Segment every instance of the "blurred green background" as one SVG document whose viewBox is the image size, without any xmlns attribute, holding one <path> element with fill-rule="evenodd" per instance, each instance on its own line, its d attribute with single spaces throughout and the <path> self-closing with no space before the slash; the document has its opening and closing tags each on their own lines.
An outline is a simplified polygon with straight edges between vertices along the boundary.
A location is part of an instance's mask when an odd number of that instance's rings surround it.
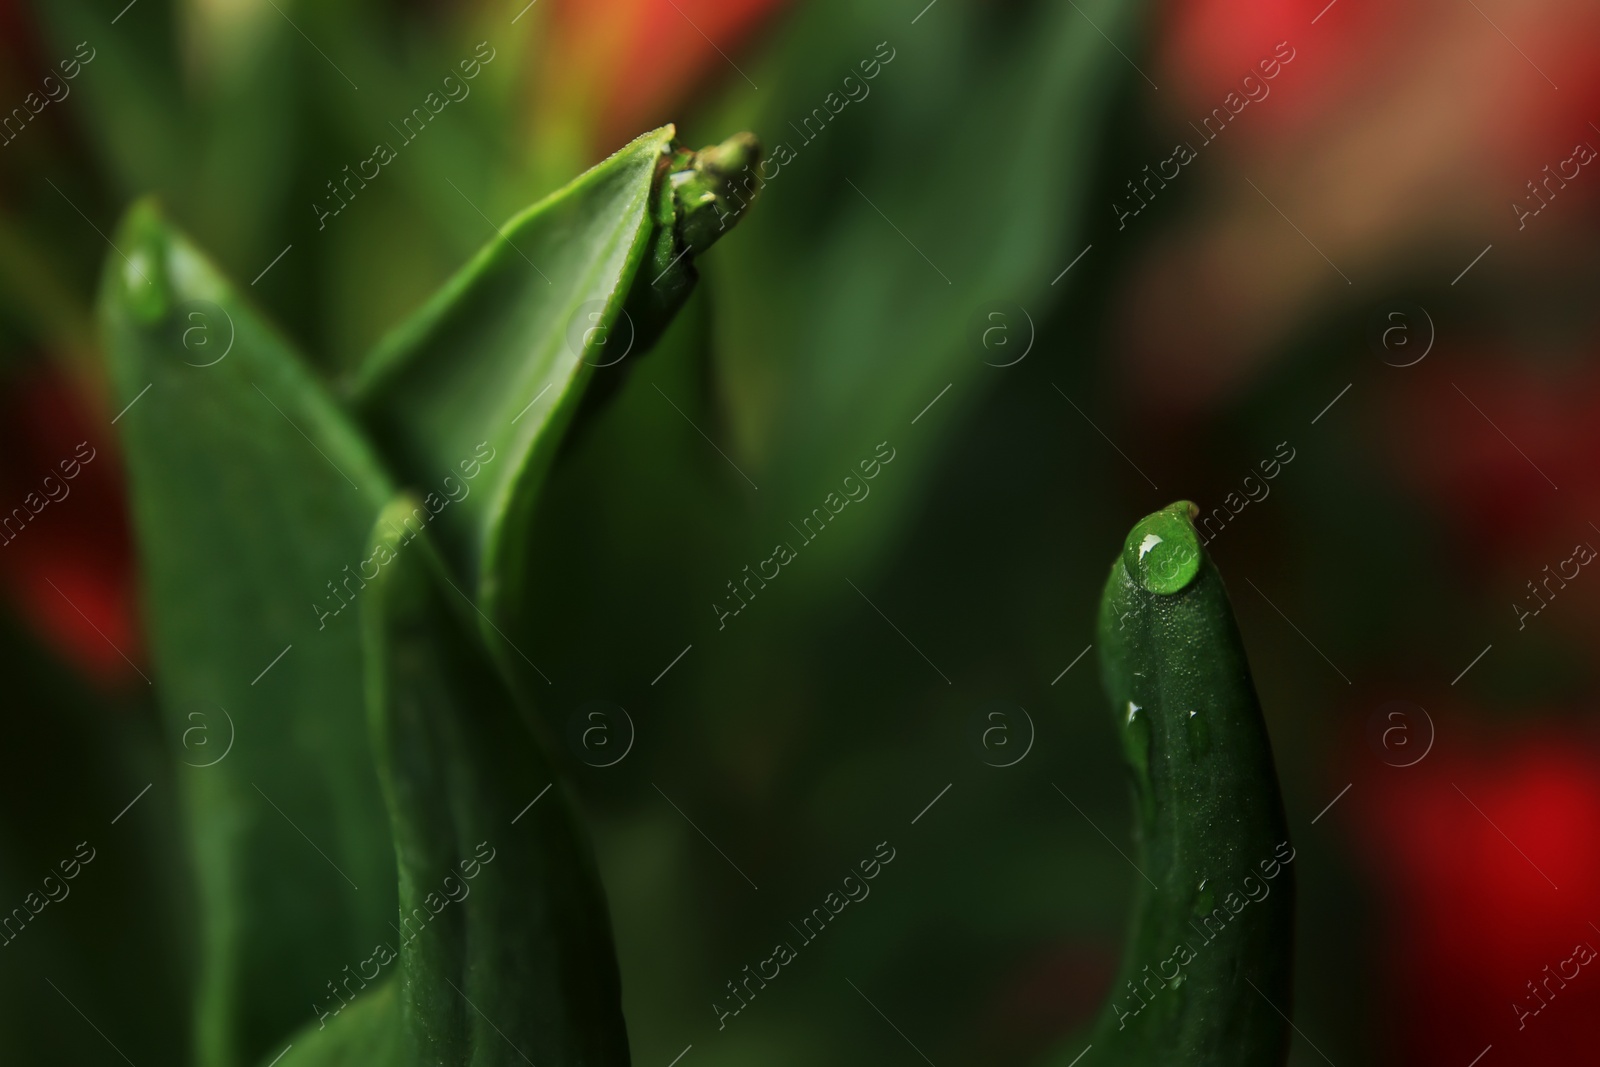
<svg viewBox="0 0 1600 1067">
<path fill-rule="evenodd" d="M 1522 1032 L 1509 1005 L 1600 916 L 1600 753 L 1593 714 L 1599 593 L 1581 578 L 1535 604 L 1529 584 L 1600 531 L 1593 174 L 1545 180 L 1581 141 L 1599 143 L 1600 79 L 1581 53 L 1600 21 L 1574 3 L 1491 10 L 1338 4 L 1001 0 L 850 4 L 837 0 L 561 0 L 500 4 L 4 1 L 0 139 L 1 506 L 10 509 L 81 439 L 107 457 L 0 554 L 8 605 L 0 905 L 10 908 L 85 837 L 100 851 L 71 894 L 0 953 L 0 1045 L 7 1063 L 186 1063 L 193 906 L 175 802 L 185 740 L 162 735 L 146 681 L 114 426 L 89 305 L 116 218 L 147 191 L 337 383 L 370 345 L 518 211 L 642 131 L 667 120 L 694 146 L 746 129 L 791 152 L 739 228 L 701 261 L 702 285 L 654 353 L 629 358 L 625 385 L 567 447 L 546 491 L 537 533 L 537 625 L 524 644 L 552 680 L 535 688 L 596 841 L 616 929 L 635 1062 L 696 1064 L 1019 1063 L 1041 1058 L 1094 1014 L 1115 966 L 1131 882 L 1124 777 L 1088 647 L 1104 569 L 1134 519 L 1179 497 L 1231 515 L 1212 544 L 1251 651 L 1300 854 L 1295 1063 L 1401 1063 L 1542 1063 L 1577 1054 L 1600 996 L 1592 977 Z M 884 840 L 897 859 L 750 1007 L 719 1030 L 713 1001 Z M 895 459 L 776 581 L 718 628 L 728 589 L 884 442 Z M 493 55 L 477 78 L 335 216 L 328 190 L 483 41 Z M 601 744 L 581 738 L 595 701 L 623 708 Z M 1174 140 L 1197 154 L 1172 178 Z M 1293 454 L 1269 482 L 1259 464 Z"/>
</svg>

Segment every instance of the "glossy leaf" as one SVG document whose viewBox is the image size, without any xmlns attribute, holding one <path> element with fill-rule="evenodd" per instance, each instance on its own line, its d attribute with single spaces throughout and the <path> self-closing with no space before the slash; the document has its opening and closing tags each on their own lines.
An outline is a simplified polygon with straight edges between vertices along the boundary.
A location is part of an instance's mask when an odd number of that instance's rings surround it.
<svg viewBox="0 0 1600 1067">
<path fill-rule="evenodd" d="M 440 514 L 436 533 L 457 574 L 473 587 L 488 616 L 503 619 L 517 611 L 513 592 L 522 587 L 528 529 L 535 495 L 590 382 L 603 373 L 613 385 L 626 370 L 621 361 L 640 356 L 654 342 L 695 283 L 692 254 L 703 252 L 739 213 L 722 197 L 723 183 L 754 160 L 758 151 L 748 134 L 697 154 L 673 150 L 673 126 L 642 136 L 568 185 L 519 215 L 427 304 L 380 343 L 363 368 L 355 387 L 360 409 L 389 460 L 432 512 Z M 482 478 L 456 505 L 449 501 L 469 469 Z"/>
<path fill-rule="evenodd" d="M 394 868 L 383 805 L 365 735 L 359 626 L 347 604 L 364 596 L 361 568 L 370 523 L 393 491 L 372 452 L 292 349 L 147 202 L 133 209 L 117 234 L 102 288 L 102 321 L 117 394 L 145 595 L 155 685 L 175 748 L 199 725 L 233 744 L 213 765 L 180 767 L 193 865 L 199 882 L 200 957 L 195 995 L 198 1059 L 219 1067 L 254 1062 L 311 1015 L 311 999 L 386 932 L 394 913 Z"/>
<path fill-rule="evenodd" d="M 1102 676 L 1134 783 L 1137 853 L 1133 925 L 1106 1009 L 1092 1039 L 1100 1062 L 1139 1067 L 1179 1063 L 1201 1067 L 1280 1067 L 1288 1054 L 1295 878 L 1289 837 L 1267 732 L 1223 583 L 1192 524 L 1194 505 L 1181 501 L 1136 524 L 1111 571 L 1100 609 L 1099 642 Z"/>
<path fill-rule="evenodd" d="M 583 360 L 620 312 L 627 281 L 643 259 L 651 229 L 646 211 L 657 164 L 672 139 L 670 126 L 643 137 L 501 228 L 503 237 L 490 243 L 411 318 L 390 332 L 368 359 L 356 384 L 359 408 L 391 463 L 431 508 L 448 498 L 480 441 L 489 441 L 495 455 L 468 496 L 441 512 L 435 534 L 460 575 L 477 575 L 511 532 L 503 523 L 514 508 L 526 509 L 532 492 L 553 455 L 557 437 L 575 411 L 582 386 L 602 359 Z"/>
<path fill-rule="evenodd" d="M 286 1067 L 343 1063 L 398 1064 L 471 1063 L 485 1067 L 523 1063 L 625 1065 L 628 1060 L 617 969 L 604 900 L 590 850 L 545 759 L 482 642 L 465 596 L 452 589 L 425 533 L 421 501 L 401 497 L 379 519 L 369 556 L 380 567 L 362 606 L 371 732 L 391 819 L 400 883 L 399 926 L 360 965 L 347 1010 L 342 996 L 326 997 L 319 1026 L 302 1034 Z M 388 1059 L 371 1049 L 357 1062 L 345 1058 L 386 1031 L 399 1035 Z"/>
</svg>

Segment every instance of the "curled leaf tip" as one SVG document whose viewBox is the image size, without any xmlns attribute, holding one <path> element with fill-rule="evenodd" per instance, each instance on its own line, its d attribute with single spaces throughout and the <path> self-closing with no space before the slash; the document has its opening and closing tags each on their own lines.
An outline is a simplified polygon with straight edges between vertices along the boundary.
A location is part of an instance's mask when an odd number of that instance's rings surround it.
<svg viewBox="0 0 1600 1067">
<path fill-rule="evenodd" d="M 748 205 L 759 183 L 755 170 L 763 155 L 760 143 L 752 133 L 741 132 L 718 144 L 692 151 L 679 147 L 669 156 L 668 177 L 675 205 L 677 234 L 683 245 L 698 254 L 706 250 L 737 220 Z"/>
</svg>

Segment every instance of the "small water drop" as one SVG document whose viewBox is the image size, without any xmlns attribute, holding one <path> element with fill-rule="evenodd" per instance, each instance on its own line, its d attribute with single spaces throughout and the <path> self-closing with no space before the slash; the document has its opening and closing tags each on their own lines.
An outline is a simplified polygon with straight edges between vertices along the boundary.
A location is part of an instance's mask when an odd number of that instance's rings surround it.
<svg viewBox="0 0 1600 1067">
<path fill-rule="evenodd" d="M 1187 991 L 1184 985 L 1185 975 L 1181 973 L 1170 983 L 1171 1001 L 1171 1011 L 1169 1018 L 1177 1019 L 1183 1017 L 1187 1011 Z"/>
<path fill-rule="evenodd" d="M 1123 740 L 1125 754 L 1130 763 L 1141 786 L 1139 792 L 1142 799 L 1150 800 L 1149 778 L 1151 739 L 1151 728 L 1148 714 L 1138 714 L 1144 709 L 1129 700 Z"/>
<path fill-rule="evenodd" d="M 156 325 L 168 316 L 171 301 L 170 284 L 166 271 L 167 244 L 165 226 L 152 203 L 146 202 L 134 207 L 119 234 L 125 257 L 118 274 L 124 304 L 135 319 L 145 326 Z"/>
<path fill-rule="evenodd" d="M 1187 736 L 1190 754 L 1192 758 L 1198 758 L 1208 753 L 1210 746 L 1210 731 L 1207 717 L 1191 709 L 1187 718 Z"/>
</svg>

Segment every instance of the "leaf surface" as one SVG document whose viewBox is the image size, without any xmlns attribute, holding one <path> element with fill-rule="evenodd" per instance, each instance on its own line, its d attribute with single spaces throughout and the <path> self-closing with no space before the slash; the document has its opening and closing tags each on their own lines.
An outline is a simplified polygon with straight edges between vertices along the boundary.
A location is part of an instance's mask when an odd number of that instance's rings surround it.
<svg viewBox="0 0 1600 1067">
<path fill-rule="evenodd" d="M 118 419 L 127 466 L 157 692 L 173 746 L 203 718 L 220 751 L 225 728 L 232 745 L 214 765 L 180 767 L 201 929 L 195 1028 L 199 1062 L 228 1067 L 280 1051 L 279 1039 L 311 1016 L 311 1000 L 387 931 L 394 912 L 394 865 L 385 813 L 364 727 L 359 625 L 348 605 L 366 594 L 360 573 L 371 522 L 393 490 L 370 449 L 296 353 L 147 202 L 134 208 L 119 230 L 102 287 L 102 325 L 121 412 Z"/>
<path fill-rule="evenodd" d="M 467 1063 L 488 1067 L 526 1063 L 627 1065 L 628 1057 L 615 955 L 605 903 L 591 852 L 547 761 L 477 633 L 469 604 L 444 581 L 445 569 L 426 536 L 412 531 L 419 502 L 402 496 L 383 514 L 375 529 L 372 555 L 381 565 L 363 608 L 370 728 L 391 819 L 400 886 L 399 922 L 392 945 L 398 949 L 396 1017 L 406 1064 Z"/>
<path fill-rule="evenodd" d="M 437 537 L 456 574 L 472 582 L 489 616 L 498 616 L 515 576 L 535 493 L 588 383 L 600 366 L 621 359 L 635 328 L 620 315 L 630 287 L 649 250 L 651 185 L 674 132 L 670 125 L 642 136 L 565 187 L 518 215 L 426 304 L 379 343 L 355 383 L 358 406 L 390 463 L 430 510 L 438 508 Z M 493 453 L 470 492 L 452 502 L 478 443 L 486 441 Z"/>
<path fill-rule="evenodd" d="M 1266 727 L 1224 585 L 1192 524 L 1196 506 L 1180 501 L 1143 519 L 1130 533 L 1106 583 L 1099 616 L 1099 648 L 1103 680 L 1131 774 L 1136 810 L 1137 867 L 1132 926 L 1118 974 L 1092 1039 L 1097 1055 L 1120 1067 L 1150 1067 L 1174 1063 L 1203 1067 L 1280 1067 L 1288 1055 L 1294 925 L 1294 859 Z"/>
</svg>

